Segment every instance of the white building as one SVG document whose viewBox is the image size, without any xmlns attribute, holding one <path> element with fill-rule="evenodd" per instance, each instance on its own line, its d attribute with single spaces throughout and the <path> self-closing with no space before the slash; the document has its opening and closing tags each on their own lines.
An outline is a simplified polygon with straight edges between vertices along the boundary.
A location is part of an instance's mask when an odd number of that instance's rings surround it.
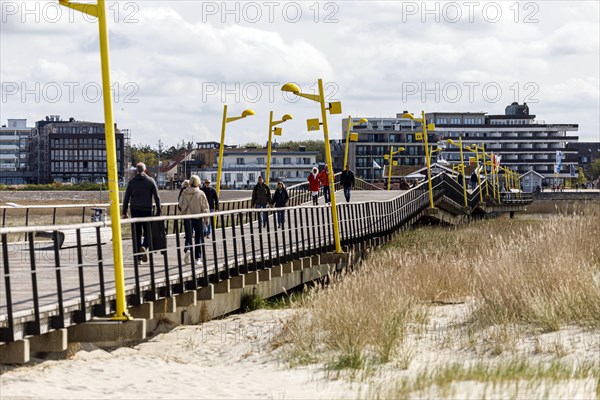
<svg viewBox="0 0 600 400">
<path fill-rule="evenodd" d="M 224 150 L 221 187 L 242 188 L 251 187 L 256 183 L 259 176 L 265 177 L 266 171 L 267 149 L 237 148 Z M 271 156 L 270 181 L 272 185 L 281 180 L 288 186 L 296 183 L 305 182 L 313 167 L 317 165 L 317 152 L 310 151 L 273 148 Z M 209 178 L 212 182 L 216 182 L 217 172 L 217 167 L 209 167 L 209 168 L 191 171 L 196 174 L 202 179 Z"/>
<path fill-rule="evenodd" d="M 27 119 L 8 119 L 8 123 L 0 128 L 0 183 L 9 184 L 20 184 L 25 183 L 25 178 L 24 174 L 27 168 L 28 148 L 28 142 L 32 128 L 27 126 Z"/>
<path fill-rule="evenodd" d="M 484 145 L 487 153 L 493 153 L 501 158 L 501 164 L 522 174 L 532 170 L 543 176 L 545 184 L 560 182 L 570 177 L 570 169 L 577 166 L 577 150 L 573 146 L 578 140 L 578 125 L 569 123 L 550 124 L 535 120 L 535 115 L 529 114 L 529 107 L 525 104 L 513 103 L 505 108 L 505 114 L 489 115 L 485 112 L 433 112 L 425 114 L 427 122 L 435 124 L 435 131 L 429 131 L 428 140 L 433 147 L 450 138 L 456 140 L 461 136 L 464 146 L 475 144 L 479 146 Z M 402 117 L 403 113 L 398 113 L 396 118 L 370 118 L 368 123 L 354 126 L 352 130 L 358 134 L 358 142 L 350 142 L 348 161 L 357 176 L 366 179 L 381 179 L 383 170 L 374 167 L 374 162 L 382 167 L 385 163 L 384 156 L 389 153 L 390 146 L 406 148 L 393 158 L 401 165 L 425 165 L 423 142 L 416 140 L 416 132 L 423 130 L 419 124 Z M 443 152 L 436 154 L 453 164 L 460 163 L 459 149 L 455 146 L 446 146 Z M 346 135 L 348 119 L 342 119 L 343 139 Z M 562 154 L 562 160 L 557 165 L 557 153 Z M 474 157 L 473 153 L 466 152 L 465 158 Z M 358 123 L 360 117 L 354 117 L 353 123 Z"/>
</svg>

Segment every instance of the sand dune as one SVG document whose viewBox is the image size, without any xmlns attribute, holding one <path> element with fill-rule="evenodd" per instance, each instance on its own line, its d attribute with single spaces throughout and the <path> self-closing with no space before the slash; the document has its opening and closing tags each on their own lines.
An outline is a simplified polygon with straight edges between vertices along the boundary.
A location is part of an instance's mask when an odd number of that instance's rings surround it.
<svg viewBox="0 0 600 400">
<path fill-rule="evenodd" d="M 5 373 L 0 378 L 0 398 L 4 399 L 171 399 L 258 398 L 263 399 L 356 398 L 356 392 L 348 382 L 324 380 L 316 366 L 290 369 L 277 361 L 277 357 L 270 350 L 270 341 L 294 311 L 288 310 L 260 310 L 243 315 L 237 315 L 196 326 L 181 326 L 133 347 L 122 348 L 109 352 L 98 349 L 91 351 L 79 351 L 71 360 L 45 361 L 36 365 L 21 367 Z"/>
</svg>

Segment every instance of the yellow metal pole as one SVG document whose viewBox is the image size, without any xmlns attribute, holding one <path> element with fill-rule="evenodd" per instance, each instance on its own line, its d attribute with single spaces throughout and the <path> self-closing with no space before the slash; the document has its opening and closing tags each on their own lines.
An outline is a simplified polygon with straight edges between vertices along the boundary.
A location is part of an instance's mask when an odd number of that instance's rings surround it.
<svg viewBox="0 0 600 400">
<path fill-rule="evenodd" d="M 113 103 L 111 87 L 109 50 L 109 42 L 105 8 L 105 0 L 98 0 L 99 37 L 101 58 L 103 95 L 105 122 L 105 134 L 107 158 L 108 180 L 112 234 L 116 299 L 116 312 L 112 319 L 121 320 L 129 320 L 125 295 L 125 289 L 122 247 L 122 238 L 120 221 L 118 177 L 118 167 L 116 151 L 116 144 L 112 103 Z"/>
<path fill-rule="evenodd" d="M 500 184 L 499 169 L 499 165 L 496 164 L 496 157 L 493 157 L 493 168 L 495 171 L 496 192 L 496 198 L 500 203 Z"/>
<path fill-rule="evenodd" d="M 118 166 L 116 152 L 116 145 L 112 101 L 113 103 L 111 88 L 109 46 L 109 41 L 104 0 L 98 0 L 97 4 L 72 3 L 68 0 L 59 0 L 59 4 L 98 18 L 99 28 L 99 39 L 101 63 L 103 100 L 105 123 L 105 135 L 107 158 L 107 167 L 112 234 L 116 301 L 116 312 L 112 320 L 126 320 L 130 318 L 128 314 L 124 288 L 124 278 L 121 229 L 120 220 L 118 181 Z"/>
<path fill-rule="evenodd" d="M 494 158 L 494 153 L 492 150 L 490 157 L 491 174 L 492 186 L 492 196 L 495 200 L 496 198 L 496 177 L 495 170 L 494 165 L 495 167 Z"/>
<path fill-rule="evenodd" d="M 335 251 L 337 254 L 342 252 L 340 241 L 338 218 L 337 212 L 334 179 L 334 173 L 329 140 L 327 118 L 325 104 L 325 98 L 322 79 L 318 79 L 319 96 L 319 100 L 321 107 L 322 119 L 324 135 L 326 156 L 327 164 L 330 168 L 328 176 L 330 184 L 330 188 L 332 188 L 330 196 L 333 228 L 334 233 Z"/>
<path fill-rule="evenodd" d="M 490 197 L 489 196 L 489 190 L 488 188 L 489 184 L 487 170 L 486 160 L 485 143 L 482 143 L 482 149 L 483 159 L 484 175 L 486 183 L 485 192 L 486 190 L 486 196 Z"/>
<path fill-rule="evenodd" d="M 273 118 L 273 111 L 270 111 L 269 124 L 268 144 L 267 145 L 267 156 L 266 175 L 265 179 L 267 187 L 269 187 L 270 177 L 270 168 L 271 158 L 272 144 Z"/>
<path fill-rule="evenodd" d="M 392 165 L 393 147 L 391 144 L 390 149 L 389 159 L 388 170 L 388 181 L 387 190 L 390 191 L 391 187 L 391 173 Z"/>
<path fill-rule="evenodd" d="M 462 137 L 459 137 L 460 156 L 461 162 L 463 186 L 464 202 L 464 206 L 468 208 L 467 193 L 466 185 L 465 170 L 465 166 L 464 161 L 463 150 Z"/>
<path fill-rule="evenodd" d="M 224 148 L 225 133 L 227 120 L 227 105 L 224 105 L 221 136 L 220 142 L 219 157 L 218 168 L 216 188 L 217 196 L 220 197 L 220 191 L 222 171 Z"/>
<path fill-rule="evenodd" d="M 427 125 L 425 117 L 425 113 L 426 112 L 422 111 L 422 116 L 421 120 L 423 129 L 423 137 L 425 150 L 425 154 L 427 171 L 428 186 L 430 203 L 430 208 L 435 208 L 434 205 L 432 189 L 432 182 L 430 166 L 429 148 L 428 144 L 427 129 Z"/>
<path fill-rule="evenodd" d="M 346 166 L 348 161 L 349 145 L 350 138 L 352 125 L 351 117 L 349 114 L 348 118 L 347 133 L 345 148 L 345 153 L 344 160 L 342 168 L 345 169 L 345 165 Z"/>
<path fill-rule="evenodd" d="M 477 176 L 477 179 L 479 187 L 479 193 L 480 201 L 482 204 L 483 200 L 483 195 L 481 185 L 480 174 L 477 170 L 477 169 L 479 165 L 479 157 L 478 148 L 476 144 L 472 145 L 475 149 L 476 163 L 476 167 L 475 171 Z"/>
</svg>

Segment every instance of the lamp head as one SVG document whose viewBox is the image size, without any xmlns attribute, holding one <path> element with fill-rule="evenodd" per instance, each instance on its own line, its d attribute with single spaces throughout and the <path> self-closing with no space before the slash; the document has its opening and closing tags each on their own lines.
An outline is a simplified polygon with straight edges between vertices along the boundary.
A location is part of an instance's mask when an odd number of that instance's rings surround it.
<svg viewBox="0 0 600 400">
<path fill-rule="evenodd" d="M 296 84 L 292 83 L 287 83 L 282 86 L 281 90 L 286 92 L 290 92 L 294 94 L 296 94 L 300 93 L 300 89 Z"/>
<path fill-rule="evenodd" d="M 368 123 L 368 120 L 365 118 L 360 118 L 358 122 L 358 124 Z"/>
<path fill-rule="evenodd" d="M 415 119 L 414 115 L 408 112 L 409 111 L 404 111 L 402 115 L 402 118 L 407 118 L 413 120 Z"/>
<path fill-rule="evenodd" d="M 251 115 L 255 115 L 255 112 L 251 109 L 247 109 L 242 112 L 242 118 L 244 118 Z"/>
<path fill-rule="evenodd" d="M 400 152 L 405 150 L 405 148 L 404 147 L 400 147 L 396 150 Z"/>
<path fill-rule="evenodd" d="M 286 114 L 284 115 L 283 115 L 282 119 L 283 121 L 292 120 L 293 118 L 290 114 Z"/>
<path fill-rule="evenodd" d="M 464 147 L 466 148 L 465 149 L 469 151 L 473 151 L 473 149 L 468 145 Z"/>
<path fill-rule="evenodd" d="M 452 139 L 447 139 L 446 142 L 447 143 L 451 145 L 454 145 L 454 143 Z"/>
</svg>

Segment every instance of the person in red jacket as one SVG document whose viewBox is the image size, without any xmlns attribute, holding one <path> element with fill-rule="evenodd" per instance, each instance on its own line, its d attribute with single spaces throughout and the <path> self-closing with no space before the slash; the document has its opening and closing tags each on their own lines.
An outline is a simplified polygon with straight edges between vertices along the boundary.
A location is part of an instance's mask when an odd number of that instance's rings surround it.
<svg viewBox="0 0 600 400">
<path fill-rule="evenodd" d="M 313 205 L 317 205 L 318 203 L 318 197 L 320 184 L 319 179 L 318 167 L 313 167 L 312 173 L 308 175 L 309 189 L 312 195 Z"/>
<path fill-rule="evenodd" d="M 325 203 L 328 204 L 330 203 L 330 194 L 329 179 L 327 165 L 325 165 L 323 170 L 319 173 L 319 181 L 322 187 L 323 195 L 324 195 Z"/>
</svg>

